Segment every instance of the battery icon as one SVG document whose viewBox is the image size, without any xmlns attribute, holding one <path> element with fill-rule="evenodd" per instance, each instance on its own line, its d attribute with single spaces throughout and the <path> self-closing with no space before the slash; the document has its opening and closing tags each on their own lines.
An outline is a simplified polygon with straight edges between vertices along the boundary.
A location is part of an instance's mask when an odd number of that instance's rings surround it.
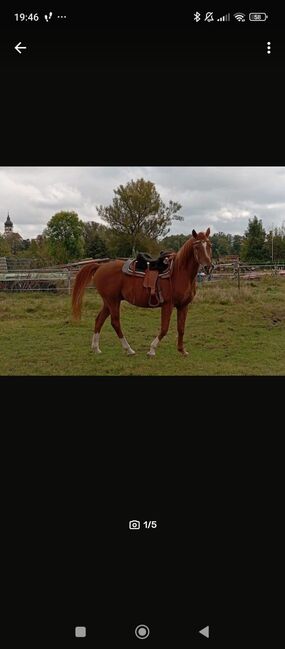
<svg viewBox="0 0 285 649">
<path fill-rule="evenodd" d="M 268 19 L 268 15 L 264 12 L 261 12 L 257 13 L 250 13 L 249 15 L 249 19 L 250 21 L 259 22 L 265 21 Z"/>
</svg>

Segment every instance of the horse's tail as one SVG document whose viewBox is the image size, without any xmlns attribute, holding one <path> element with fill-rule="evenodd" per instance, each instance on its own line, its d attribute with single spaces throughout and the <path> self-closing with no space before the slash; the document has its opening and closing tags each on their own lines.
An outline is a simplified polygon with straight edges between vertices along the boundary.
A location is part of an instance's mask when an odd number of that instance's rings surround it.
<svg viewBox="0 0 285 649">
<path fill-rule="evenodd" d="M 73 289 L 72 296 L 72 311 L 74 319 L 80 319 L 81 315 L 82 304 L 82 300 L 85 288 L 90 283 L 91 279 L 97 270 L 100 265 L 99 263 L 94 261 L 83 266 L 78 273 L 76 277 L 75 282 Z"/>
</svg>

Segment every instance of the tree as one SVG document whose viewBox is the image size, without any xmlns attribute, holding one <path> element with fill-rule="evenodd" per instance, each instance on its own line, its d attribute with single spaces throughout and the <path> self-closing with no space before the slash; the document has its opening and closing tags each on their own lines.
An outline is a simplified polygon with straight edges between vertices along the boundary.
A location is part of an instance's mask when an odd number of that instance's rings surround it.
<svg viewBox="0 0 285 649">
<path fill-rule="evenodd" d="M 158 238 L 166 235 L 169 231 L 173 219 L 182 221 L 184 217 L 177 215 L 181 208 L 180 204 L 176 202 L 170 201 L 168 207 L 164 204 L 153 182 L 138 179 L 140 180 L 128 182 L 125 186 L 121 185 L 114 191 L 115 196 L 112 205 L 105 207 L 101 205 L 97 208 L 99 216 L 110 226 L 115 233 L 126 236 L 132 250 L 136 249 L 140 238 L 149 240 L 150 239 L 157 241 Z"/>
<path fill-rule="evenodd" d="M 231 249 L 232 239 L 231 235 L 228 235 L 222 232 L 219 232 L 212 235 L 211 239 L 212 249 L 212 254 L 214 259 L 217 259 L 221 257 L 226 256 L 231 254 Z"/>
<path fill-rule="evenodd" d="M 6 237 L 0 234 L 0 258 L 1 256 L 5 257 L 10 254 L 11 254 L 11 251 Z"/>
<path fill-rule="evenodd" d="M 235 255 L 240 256 L 243 237 L 240 235 L 234 235 L 232 238 L 232 242 L 231 251 L 233 255 Z"/>
<path fill-rule="evenodd" d="M 161 248 L 159 244 L 156 240 L 146 237 L 142 235 L 138 235 L 136 242 L 136 248 L 134 248 L 131 240 L 128 234 L 120 234 L 115 231 L 110 229 L 108 235 L 108 244 L 109 256 L 113 257 L 129 257 L 134 256 L 137 252 L 142 251 L 146 251 L 154 256 L 159 254 Z"/>
<path fill-rule="evenodd" d="M 30 259 L 33 267 L 38 268 L 50 265 L 52 264 L 53 260 L 51 257 L 50 248 L 47 239 L 41 235 L 37 235 L 36 239 L 32 239 L 28 248 L 22 251 L 18 256 L 25 259 Z"/>
<path fill-rule="evenodd" d="M 273 256 L 273 262 L 284 262 L 285 258 L 285 221 L 280 228 L 276 227 L 270 230 L 268 234 L 267 234 L 265 247 L 266 247 L 268 257 L 269 257 L 271 261 Z M 271 240 L 273 235 L 273 241 Z"/>
<path fill-rule="evenodd" d="M 73 211 L 69 212 L 65 211 L 61 211 L 53 216 L 48 223 L 44 235 L 48 242 L 52 258 L 59 263 L 65 263 L 78 258 L 82 257 L 84 253 L 83 224 L 79 219 L 78 215 Z"/>
<path fill-rule="evenodd" d="M 85 255 L 88 257 L 96 258 L 103 258 L 108 256 L 108 252 L 106 242 L 106 233 L 107 227 L 92 221 L 90 222 L 84 223 L 84 228 L 83 232 L 84 240 Z"/>
<path fill-rule="evenodd" d="M 26 241 L 22 239 L 22 238 L 18 233 L 14 233 L 12 232 L 5 236 L 7 245 L 9 249 L 9 255 L 16 256 L 23 250 L 26 248 Z"/>
<path fill-rule="evenodd" d="M 245 233 L 241 249 L 241 259 L 244 261 L 256 262 L 260 262 L 264 261 L 268 259 L 268 252 L 265 245 L 266 233 L 263 227 L 262 220 L 258 220 L 257 216 L 254 216 L 253 219 L 249 219 L 248 227 Z"/>
<path fill-rule="evenodd" d="M 160 241 L 160 249 L 163 250 L 169 250 L 178 251 L 184 244 L 186 242 L 190 235 L 181 234 L 177 234 L 175 235 L 171 235 L 164 238 Z"/>
</svg>

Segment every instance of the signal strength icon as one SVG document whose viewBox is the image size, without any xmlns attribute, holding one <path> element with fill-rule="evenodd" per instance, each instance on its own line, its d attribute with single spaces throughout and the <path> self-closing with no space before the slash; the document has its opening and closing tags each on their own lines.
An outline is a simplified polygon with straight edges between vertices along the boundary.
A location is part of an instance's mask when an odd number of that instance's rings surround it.
<svg viewBox="0 0 285 649">
<path fill-rule="evenodd" d="M 240 22 L 244 22 L 245 20 L 245 14 L 241 12 L 239 12 L 234 14 L 235 19 Z"/>
<path fill-rule="evenodd" d="M 217 19 L 218 23 L 220 21 L 230 21 L 230 13 L 227 14 Z"/>
</svg>

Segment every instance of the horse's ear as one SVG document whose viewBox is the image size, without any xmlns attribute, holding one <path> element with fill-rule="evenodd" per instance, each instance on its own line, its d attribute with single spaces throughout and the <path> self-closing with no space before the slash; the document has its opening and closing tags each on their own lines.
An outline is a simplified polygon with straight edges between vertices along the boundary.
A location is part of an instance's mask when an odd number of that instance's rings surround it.
<svg viewBox="0 0 285 649">
<path fill-rule="evenodd" d="M 192 236 L 196 239 L 198 235 L 197 234 L 197 233 L 193 228 L 192 232 Z"/>
<path fill-rule="evenodd" d="M 209 226 L 206 232 L 206 233 L 207 238 L 210 234 L 210 228 Z"/>
</svg>

